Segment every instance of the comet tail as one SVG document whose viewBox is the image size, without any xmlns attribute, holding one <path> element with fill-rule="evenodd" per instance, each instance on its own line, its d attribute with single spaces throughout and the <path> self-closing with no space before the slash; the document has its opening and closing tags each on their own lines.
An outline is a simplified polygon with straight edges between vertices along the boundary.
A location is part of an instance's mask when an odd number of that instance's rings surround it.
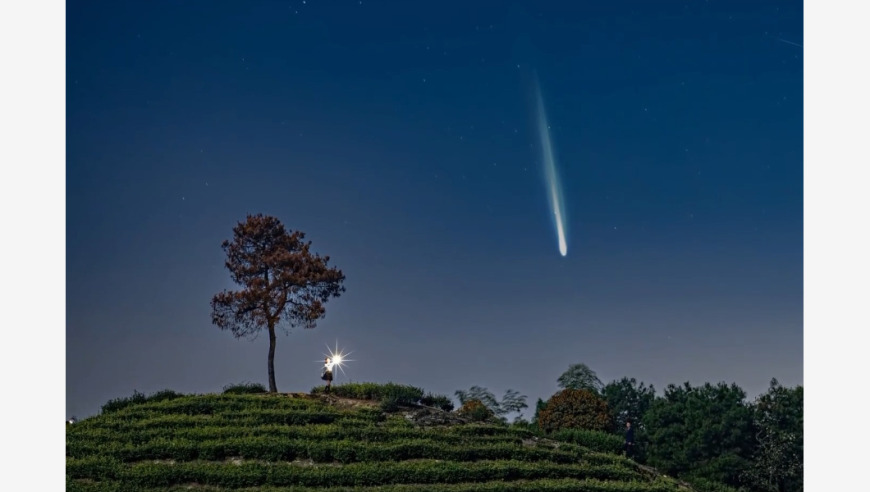
<svg viewBox="0 0 870 492">
<path fill-rule="evenodd" d="M 555 160 L 547 119 L 540 87 L 536 78 L 535 83 L 537 110 L 537 123 L 543 162 L 545 183 L 547 187 L 548 199 L 553 216 L 558 242 L 559 251 L 563 257 L 567 255 L 567 246 L 565 226 L 566 217 L 562 191 Z"/>
</svg>

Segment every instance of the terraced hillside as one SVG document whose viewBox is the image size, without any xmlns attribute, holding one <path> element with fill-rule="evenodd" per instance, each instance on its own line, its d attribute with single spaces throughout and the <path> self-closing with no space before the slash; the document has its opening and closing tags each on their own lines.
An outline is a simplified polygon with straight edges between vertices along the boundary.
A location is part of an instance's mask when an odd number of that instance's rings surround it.
<svg viewBox="0 0 870 492">
<path fill-rule="evenodd" d="M 422 407 L 404 407 L 387 414 L 378 403 L 330 396 L 297 394 L 291 395 L 219 395 L 185 396 L 130 404 L 67 427 L 67 491 L 177 490 L 398 491 L 430 490 L 435 491 L 680 491 L 675 481 L 650 474 L 626 459 L 573 444 L 536 438 L 532 433 L 501 424 L 463 423 L 455 414 Z"/>
</svg>

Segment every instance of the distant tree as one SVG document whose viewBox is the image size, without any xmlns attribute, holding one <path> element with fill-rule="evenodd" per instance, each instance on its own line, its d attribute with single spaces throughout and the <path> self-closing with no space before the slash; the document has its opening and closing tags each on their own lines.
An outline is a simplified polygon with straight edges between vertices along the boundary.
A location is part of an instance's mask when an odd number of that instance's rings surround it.
<svg viewBox="0 0 870 492">
<path fill-rule="evenodd" d="M 582 389 L 591 391 L 595 393 L 599 393 L 603 386 L 601 381 L 595 372 L 586 365 L 582 363 L 570 365 L 568 369 L 558 378 L 557 382 L 559 387 L 565 389 Z"/>
<path fill-rule="evenodd" d="M 490 420 L 496 417 L 492 409 L 485 405 L 484 403 L 477 399 L 470 399 L 465 401 L 457 411 L 458 414 L 473 421 L 482 422 Z"/>
<path fill-rule="evenodd" d="M 531 423 L 534 425 L 538 425 L 538 423 L 540 412 L 546 408 L 546 403 L 540 398 L 538 398 L 535 408 L 535 412 Z"/>
<path fill-rule="evenodd" d="M 492 392 L 485 388 L 477 386 L 473 386 L 468 390 L 458 390 L 454 393 L 461 405 L 465 405 L 468 401 L 478 401 L 492 411 L 495 416 L 503 419 L 508 415 L 515 412 L 519 412 L 523 409 L 529 407 L 526 403 L 527 397 L 512 389 L 507 390 L 501 401 L 497 400 Z"/>
<path fill-rule="evenodd" d="M 605 431 L 613 428 L 609 410 L 605 401 L 595 393 L 586 389 L 574 389 L 568 388 L 557 393 L 547 401 L 546 406 L 538 413 L 538 424 L 541 430 L 549 432 L 567 429 L 582 429 L 598 431 Z"/>
<path fill-rule="evenodd" d="M 477 386 L 473 386 L 468 390 L 456 390 L 455 395 L 458 399 L 461 407 L 467 402 L 473 400 L 477 400 L 495 413 L 495 412 L 499 405 L 494 395 L 486 388 Z"/>
<path fill-rule="evenodd" d="M 752 413 L 750 406 L 745 402 L 745 392 L 736 385 L 719 384 L 715 386 L 708 383 L 703 386 L 694 387 L 687 383 L 682 386 L 668 385 L 663 396 L 655 399 L 643 420 L 650 441 L 646 452 L 649 464 L 670 475 L 708 480 L 736 487 L 740 485 L 740 473 L 748 467 L 754 444 Z"/>
<path fill-rule="evenodd" d="M 803 389 L 801 385 L 791 389 L 782 387 L 777 380 L 773 379 L 767 392 L 756 399 L 752 409 L 758 444 L 753 459 L 752 465 L 743 476 L 755 490 L 778 492 L 790 492 L 803 490 Z"/>
<path fill-rule="evenodd" d="M 315 328 L 317 320 L 325 316 L 325 303 L 332 297 L 338 297 L 345 290 L 342 284 L 345 278 L 342 271 L 328 266 L 329 259 L 310 252 L 310 242 L 304 242 L 305 234 L 299 231 L 288 232 L 276 217 L 249 214 L 246 220 L 237 224 L 233 230 L 233 239 L 221 243 L 227 257 L 225 265 L 230 272 L 231 279 L 242 288 L 236 291 L 224 291 L 214 296 L 211 302 L 213 323 L 223 330 L 230 330 L 236 338 L 254 338 L 266 327 L 269 337 L 268 368 L 269 392 L 277 392 L 274 369 L 274 358 L 276 342 L 276 327 L 281 326 L 287 333 L 291 327 Z"/>
<path fill-rule="evenodd" d="M 504 416 L 513 413 L 518 413 L 529 406 L 526 403 L 527 398 L 525 395 L 521 395 L 516 390 L 508 389 L 499 404 L 500 409 L 503 413 Z"/>
<path fill-rule="evenodd" d="M 614 419 L 616 433 L 620 433 L 625 429 L 627 420 L 631 420 L 637 433 L 643 428 L 642 419 L 644 415 L 650 407 L 655 398 L 655 390 L 653 386 L 647 386 L 643 383 L 638 383 L 636 379 L 623 378 L 609 383 L 603 387 L 602 394 L 606 401 Z"/>
<path fill-rule="evenodd" d="M 533 429 L 532 428 L 532 424 L 526 419 L 521 416 L 523 415 L 517 415 L 511 423 L 511 425 L 529 430 Z"/>
</svg>

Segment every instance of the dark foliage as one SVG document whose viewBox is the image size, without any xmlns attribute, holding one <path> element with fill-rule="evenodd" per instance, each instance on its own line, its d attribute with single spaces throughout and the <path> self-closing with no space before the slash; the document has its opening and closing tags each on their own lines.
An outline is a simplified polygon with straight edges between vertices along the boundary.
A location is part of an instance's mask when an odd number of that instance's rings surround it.
<svg viewBox="0 0 870 492">
<path fill-rule="evenodd" d="M 637 431 L 643 428 L 642 418 L 655 400 L 655 390 L 653 386 L 646 386 L 643 382 L 639 383 L 633 378 L 624 378 L 604 385 L 602 393 L 607 403 L 614 421 L 614 432 L 623 433 L 626 426 L 626 421 L 630 420 Z"/>
<path fill-rule="evenodd" d="M 686 383 L 682 386 L 669 385 L 665 391 L 664 396 L 655 400 L 643 419 L 649 437 L 648 462 L 668 474 L 704 479 L 736 487 L 740 485 L 740 473 L 748 467 L 754 445 L 751 407 L 745 402 L 745 392 L 737 386 L 721 383 L 715 386 L 708 383 L 699 387 L 693 387 Z"/>
<path fill-rule="evenodd" d="M 442 395 L 435 395 L 428 393 L 420 400 L 423 405 L 434 407 L 449 412 L 454 409 L 454 404 L 452 400 L 446 396 Z"/>
<path fill-rule="evenodd" d="M 546 402 L 539 398 L 538 399 L 535 408 L 535 412 L 531 423 L 536 426 L 538 426 L 540 412 L 546 408 Z"/>
<path fill-rule="evenodd" d="M 624 378 L 607 384 L 602 390 L 602 394 L 607 402 L 614 425 L 613 432 L 617 435 L 624 437 L 627 431 L 626 422 L 631 421 L 635 439 L 633 459 L 640 463 L 645 463 L 648 438 L 646 427 L 643 420 L 644 416 L 655 399 L 655 390 L 653 386 L 648 386 L 643 383 L 639 383 L 633 378 Z"/>
<path fill-rule="evenodd" d="M 751 466 L 742 476 L 757 491 L 790 492 L 803 490 L 803 386 L 790 389 L 782 387 L 777 380 L 773 379 L 767 392 L 758 398 L 753 405 L 753 416 L 758 444 Z"/>
<path fill-rule="evenodd" d="M 260 383 L 253 383 L 246 382 L 237 384 L 228 385 L 223 388 L 223 394 L 259 394 L 266 393 L 267 391 L 264 385 Z"/>
</svg>

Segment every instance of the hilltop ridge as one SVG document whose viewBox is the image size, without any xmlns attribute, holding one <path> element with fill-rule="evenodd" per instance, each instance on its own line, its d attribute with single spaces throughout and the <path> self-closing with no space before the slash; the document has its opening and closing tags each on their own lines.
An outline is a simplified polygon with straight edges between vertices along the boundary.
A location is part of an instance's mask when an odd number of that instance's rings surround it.
<svg viewBox="0 0 870 492">
<path fill-rule="evenodd" d="M 602 438 L 600 447 L 591 440 L 584 445 L 539 435 L 525 429 L 493 421 L 479 422 L 433 406 L 402 401 L 401 395 L 379 398 L 351 398 L 315 391 L 311 393 L 181 395 L 166 391 L 145 399 L 142 395 L 107 402 L 101 414 L 67 427 L 67 491 L 233 490 L 310 491 L 360 490 L 365 491 L 566 491 L 632 492 L 692 490 L 684 485 L 612 452 L 614 445 Z"/>
</svg>

